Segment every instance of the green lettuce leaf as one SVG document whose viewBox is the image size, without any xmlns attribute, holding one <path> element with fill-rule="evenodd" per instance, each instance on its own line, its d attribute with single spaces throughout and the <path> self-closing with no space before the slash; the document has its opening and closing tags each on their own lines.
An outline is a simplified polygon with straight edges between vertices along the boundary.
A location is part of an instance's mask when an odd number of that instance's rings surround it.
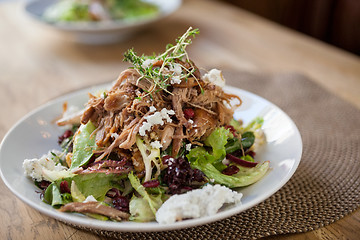
<svg viewBox="0 0 360 240">
<path fill-rule="evenodd" d="M 160 149 L 153 148 L 145 144 L 142 139 L 138 136 L 136 138 L 136 144 L 142 156 L 145 167 L 145 176 L 144 180 L 145 182 L 151 180 L 152 176 L 153 168 L 154 165 L 156 168 L 156 172 L 153 177 L 157 178 L 160 174 L 161 170 L 161 164 L 160 153 Z"/>
<path fill-rule="evenodd" d="M 67 0 L 62 0 L 47 8 L 44 14 L 44 18 L 49 21 L 90 21 L 91 17 L 88 10 L 88 5 L 77 1 Z"/>
<path fill-rule="evenodd" d="M 249 132 L 247 131 L 253 132 L 260 128 L 261 128 L 261 125 L 262 127 L 264 121 L 262 117 L 256 117 L 255 119 L 251 121 L 248 125 L 243 128 L 241 132 L 243 133 L 245 132 Z"/>
<path fill-rule="evenodd" d="M 60 189 L 59 185 L 54 182 L 47 187 L 47 188 L 44 194 L 44 201 L 53 206 L 57 206 L 65 204 L 64 203 L 61 196 Z"/>
<path fill-rule="evenodd" d="M 134 195 L 131 199 L 129 205 L 130 214 L 131 214 L 130 220 L 140 222 L 147 222 L 151 221 L 155 219 L 155 216 L 151 209 L 147 200 L 143 198 L 139 197 L 137 197 Z"/>
<path fill-rule="evenodd" d="M 157 210 L 159 209 L 163 202 L 161 193 L 156 195 L 150 194 L 146 191 L 145 187 L 141 184 L 139 178 L 131 172 L 128 177 L 132 186 L 135 190 L 137 192 L 142 196 L 140 198 L 133 196 L 130 202 L 130 208 L 131 220 L 138 221 L 150 221 L 155 219 L 155 215 Z"/>
<path fill-rule="evenodd" d="M 246 131 L 248 132 L 244 132 L 241 136 L 241 145 L 242 145 L 244 149 L 248 149 L 249 148 L 254 144 L 255 140 L 255 136 L 253 132 Z"/>
<path fill-rule="evenodd" d="M 70 178 L 63 179 L 55 181 L 47 188 L 44 194 L 44 201 L 54 206 L 57 205 L 62 205 L 66 203 L 61 199 L 62 194 L 60 192 L 60 185 L 62 181 L 67 181 L 70 189 L 74 189 L 76 187 L 71 186 L 74 182 L 76 185 L 77 196 L 73 201 L 78 201 L 91 195 L 98 201 L 103 201 L 107 192 L 112 188 L 116 188 L 121 189 L 119 183 L 122 179 L 126 178 L 126 174 L 120 175 L 116 174 L 96 173 L 86 174 L 76 175 Z"/>
<path fill-rule="evenodd" d="M 231 124 L 235 129 L 238 132 L 242 134 L 246 132 L 253 132 L 260 128 L 263 124 L 264 120 L 262 117 L 257 117 L 254 119 L 249 123 L 245 126 L 244 126 L 238 121 L 234 119 L 233 118 L 230 122 L 230 126 Z"/>
<path fill-rule="evenodd" d="M 95 173 L 89 174 L 83 174 L 74 176 L 71 180 L 75 182 L 78 189 L 85 197 L 92 196 L 99 201 L 103 201 L 107 192 L 112 188 L 116 188 L 121 189 L 119 182 L 126 178 L 126 174 L 119 175 L 117 174 Z"/>
<path fill-rule="evenodd" d="M 75 168 L 80 167 L 88 163 L 93 154 L 93 150 L 95 150 L 97 145 L 96 146 L 95 136 L 91 136 L 92 132 L 97 128 L 90 122 L 92 121 L 88 121 L 87 124 L 83 125 L 80 126 L 74 137 L 73 150 L 73 155 L 71 163 L 70 170 L 71 170 Z"/>
<path fill-rule="evenodd" d="M 236 151 L 240 149 L 241 149 L 241 143 L 239 139 L 237 138 L 231 138 L 233 139 L 229 139 L 227 144 L 225 146 L 226 153 L 231 153 Z"/>
<path fill-rule="evenodd" d="M 233 137 L 228 129 L 226 129 L 223 127 L 219 128 L 216 128 L 206 139 L 204 143 L 207 147 L 208 146 L 212 147 L 212 155 L 215 159 L 216 160 L 220 159 L 223 160 L 226 154 L 226 151 L 225 146 L 228 142 L 228 138 Z"/>
<path fill-rule="evenodd" d="M 240 144 L 244 144 L 247 147 L 253 145 L 254 138 L 252 133 L 246 134 L 241 143 L 237 140 L 236 142 L 227 129 L 223 128 L 219 128 L 213 131 L 205 141 L 205 146 L 212 146 L 212 151 L 208 152 L 204 147 L 197 147 L 192 149 L 186 156 L 192 167 L 198 169 L 204 173 L 209 179 L 213 179 L 215 183 L 221 184 L 231 188 L 247 186 L 257 181 L 263 177 L 269 168 L 269 162 L 262 163 L 253 168 L 245 168 L 241 166 L 238 166 L 241 171 L 235 175 L 229 176 L 221 173 L 227 166 L 221 163 L 226 154 L 227 150 L 229 151 L 230 148 L 234 149 L 238 148 Z"/>
<path fill-rule="evenodd" d="M 191 166 L 198 169 L 204 173 L 209 179 L 213 179 L 215 184 L 216 183 L 232 188 L 248 186 L 256 182 L 262 178 L 266 173 L 269 168 L 269 162 L 267 161 L 261 164 L 259 164 L 253 168 L 247 168 L 239 166 L 240 170 L 237 174 L 230 176 L 223 174 L 210 163 L 206 163 L 206 160 L 202 159 L 198 159 L 190 164 Z"/>
<path fill-rule="evenodd" d="M 71 186 L 71 195 L 74 202 L 81 202 L 85 201 L 86 197 L 82 194 L 76 185 L 75 181 L 72 181 Z"/>
</svg>

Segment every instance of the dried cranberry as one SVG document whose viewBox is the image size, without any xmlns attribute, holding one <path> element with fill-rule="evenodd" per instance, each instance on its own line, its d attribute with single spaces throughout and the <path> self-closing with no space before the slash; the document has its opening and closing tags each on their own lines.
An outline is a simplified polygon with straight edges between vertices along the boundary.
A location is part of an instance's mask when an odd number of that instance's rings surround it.
<svg viewBox="0 0 360 240">
<path fill-rule="evenodd" d="M 63 134 L 64 135 L 59 136 L 58 139 L 58 144 L 60 144 L 66 139 L 72 136 L 73 134 L 74 133 L 70 130 L 66 130 Z"/>
<path fill-rule="evenodd" d="M 239 158 L 245 155 L 242 153 L 244 153 L 243 150 L 239 149 L 240 150 L 237 150 L 231 153 L 231 155 L 232 155 Z"/>
<path fill-rule="evenodd" d="M 186 119 L 190 119 L 194 117 L 195 113 L 193 109 L 189 108 L 183 110 L 184 116 Z"/>
<path fill-rule="evenodd" d="M 107 197 L 113 198 L 119 196 L 121 196 L 120 192 L 117 188 L 113 188 L 109 190 L 106 194 Z"/>
<path fill-rule="evenodd" d="M 64 180 L 64 182 L 63 180 L 60 184 L 60 192 L 63 193 L 71 193 L 68 182 Z"/>
<path fill-rule="evenodd" d="M 201 171 L 197 169 L 193 169 L 192 178 L 193 181 L 200 182 L 204 181 L 204 175 L 202 171 L 201 173 Z"/>
<path fill-rule="evenodd" d="M 143 183 L 143 186 L 147 188 L 154 188 L 159 186 L 160 185 L 159 181 L 155 179 L 156 180 L 151 180 Z"/>
<path fill-rule="evenodd" d="M 255 157 L 256 153 L 253 151 L 248 151 L 246 154 L 251 156 L 253 159 Z"/>
<path fill-rule="evenodd" d="M 51 184 L 49 181 L 43 180 L 41 182 L 40 181 L 38 185 L 39 187 L 40 188 L 44 190 L 48 188 L 47 187 Z"/>
<path fill-rule="evenodd" d="M 117 209 L 124 212 L 129 212 L 129 201 L 130 203 L 129 199 L 123 196 L 118 196 L 114 198 L 112 202 L 115 209 Z"/>
<path fill-rule="evenodd" d="M 226 154 L 226 158 L 231 161 L 240 165 L 244 167 L 250 167 L 248 168 L 255 167 L 258 163 L 248 161 L 238 158 L 235 156 L 231 154 Z"/>
<path fill-rule="evenodd" d="M 231 125 L 227 125 L 226 124 L 225 129 L 228 129 L 235 137 L 236 132 L 235 128 Z"/>
<path fill-rule="evenodd" d="M 169 192 L 173 194 L 177 193 L 181 193 L 198 187 L 200 185 L 194 182 L 205 182 L 204 174 L 200 171 L 196 169 L 191 169 L 189 162 L 185 159 L 180 157 L 176 159 L 172 158 L 171 164 L 168 164 L 168 167 L 164 170 L 164 174 L 162 176 L 162 182 L 169 186 Z"/>
<path fill-rule="evenodd" d="M 239 173 L 239 168 L 236 166 L 234 165 L 232 165 L 228 167 L 222 171 L 223 174 L 228 175 L 233 175 L 237 173 L 238 171 Z"/>
<path fill-rule="evenodd" d="M 73 134 L 71 130 L 66 130 L 63 135 L 65 137 L 63 138 L 68 138 L 72 136 Z"/>
<path fill-rule="evenodd" d="M 163 155 L 162 160 L 163 164 L 168 165 L 169 161 L 169 159 L 173 158 L 172 157 L 168 155 L 164 156 Z"/>
</svg>

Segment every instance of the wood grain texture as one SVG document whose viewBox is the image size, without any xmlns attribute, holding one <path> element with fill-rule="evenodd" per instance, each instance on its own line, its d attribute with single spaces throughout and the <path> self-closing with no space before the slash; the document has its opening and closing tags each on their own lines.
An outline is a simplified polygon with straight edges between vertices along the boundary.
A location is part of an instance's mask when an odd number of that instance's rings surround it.
<svg viewBox="0 0 360 240">
<path fill-rule="evenodd" d="M 0 3 L 0 82 L 2 110 L 0 121 L 0 136 L 1 140 L 14 123 L 31 110 L 47 101 L 63 94 L 87 86 L 113 80 L 129 65 L 122 62 L 122 53 L 133 46 L 138 53 L 150 54 L 162 51 L 166 43 L 171 42 L 191 25 L 200 28 L 201 34 L 188 51 L 197 65 L 208 68 L 233 69 L 261 72 L 302 72 L 330 91 L 360 108 L 360 61 L 358 57 L 287 29 L 221 2 L 198 0 L 196 1 L 186 1 L 179 11 L 164 21 L 149 27 L 132 38 L 121 43 L 105 46 L 89 46 L 73 43 L 62 36 L 34 22 L 24 15 L 21 4 L 10 2 Z M 0 239 L 50 239 L 87 239 L 105 239 L 89 233 L 75 229 L 37 212 L 20 201 L 11 193 L 1 180 L 0 185 Z M 329 226 L 308 233 L 269 237 L 269 239 L 357 239 L 360 231 L 360 209 Z"/>
</svg>

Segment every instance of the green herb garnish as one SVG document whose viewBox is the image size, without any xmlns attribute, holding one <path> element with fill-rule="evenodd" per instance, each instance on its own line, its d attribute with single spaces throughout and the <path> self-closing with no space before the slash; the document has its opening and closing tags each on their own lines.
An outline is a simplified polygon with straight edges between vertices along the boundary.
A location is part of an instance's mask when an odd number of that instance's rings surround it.
<svg viewBox="0 0 360 240">
<path fill-rule="evenodd" d="M 199 30 L 190 28 L 185 33 L 185 34 L 178 38 L 175 45 L 169 44 L 166 47 L 166 51 L 158 56 L 138 56 L 133 49 L 129 49 L 124 55 L 124 60 L 133 64 L 133 68 L 137 70 L 141 76 L 138 80 L 139 81 L 146 78 L 155 84 L 148 90 L 146 95 L 151 95 L 151 93 L 163 90 L 169 94 L 173 94 L 166 89 L 173 83 L 179 82 L 184 79 L 186 82 L 189 77 L 193 77 L 197 82 L 203 92 L 198 79 L 194 76 L 195 68 L 190 60 L 186 51 L 186 47 L 192 43 L 191 39 L 188 37 L 195 37 L 196 34 L 199 34 Z M 190 70 L 177 62 L 178 61 L 182 61 L 190 64 Z M 178 68 L 178 73 L 177 75 L 173 69 Z"/>
</svg>

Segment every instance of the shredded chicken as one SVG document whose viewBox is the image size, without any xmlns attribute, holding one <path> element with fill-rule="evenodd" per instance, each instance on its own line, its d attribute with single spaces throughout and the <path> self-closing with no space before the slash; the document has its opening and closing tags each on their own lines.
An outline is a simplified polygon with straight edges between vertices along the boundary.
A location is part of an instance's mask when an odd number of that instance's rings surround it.
<svg viewBox="0 0 360 240">
<path fill-rule="evenodd" d="M 154 109 L 159 112 L 163 109 L 173 110 L 175 114 L 170 116 L 171 120 L 155 126 L 142 137 L 148 143 L 155 140 L 160 142 L 163 151 L 172 145 L 171 155 L 175 157 L 183 145 L 184 141 L 196 144 L 202 141 L 217 127 L 229 124 L 233 114 L 233 108 L 241 104 L 241 100 L 237 96 L 224 93 L 221 87 L 202 80 L 199 71 L 193 62 L 183 62 L 177 59 L 176 62 L 189 70 L 195 69 L 192 76 L 186 79 L 182 79 L 181 83 L 173 84 L 168 91 L 153 91 L 157 87 L 152 80 L 142 77 L 136 69 L 128 69 L 122 72 L 111 89 L 102 96 L 96 96 L 89 94 L 90 98 L 81 117 L 81 123 L 86 124 L 89 120 L 96 126 L 95 135 L 98 148 L 96 162 L 107 159 L 109 155 L 115 153 L 121 160 L 121 155 L 116 149 L 131 150 L 130 158 L 137 173 L 144 172 L 144 166 L 141 155 L 136 150 L 136 138 L 142 125 L 147 122 L 147 117 L 155 112 L 149 110 Z M 184 110 L 189 108 L 194 111 L 194 116 L 190 119 L 184 114 Z M 163 63 L 158 61 L 153 63 L 153 67 L 160 67 Z M 230 103 L 234 99 L 238 99 L 238 104 L 234 106 Z"/>
<path fill-rule="evenodd" d="M 64 212 L 72 212 L 87 213 L 98 214 L 103 215 L 115 220 L 119 221 L 128 219 L 130 215 L 127 213 L 116 209 L 109 206 L 102 205 L 101 203 L 97 202 L 72 202 L 62 206 L 59 210 L 59 211 Z"/>
<path fill-rule="evenodd" d="M 126 162 L 127 164 L 127 160 L 126 158 L 119 161 L 115 160 L 105 160 L 96 162 L 91 164 L 85 169 L 79 168 L 78 170 L 74 171 L 74 173 L 79 174 L 88 174 L 96 172 L 96 173 L 117 174 L 122 174 L 126 173 L 126 174 L 133 170 L 133 169 L 134 168 L 125 166 Z"/>
</svg>

